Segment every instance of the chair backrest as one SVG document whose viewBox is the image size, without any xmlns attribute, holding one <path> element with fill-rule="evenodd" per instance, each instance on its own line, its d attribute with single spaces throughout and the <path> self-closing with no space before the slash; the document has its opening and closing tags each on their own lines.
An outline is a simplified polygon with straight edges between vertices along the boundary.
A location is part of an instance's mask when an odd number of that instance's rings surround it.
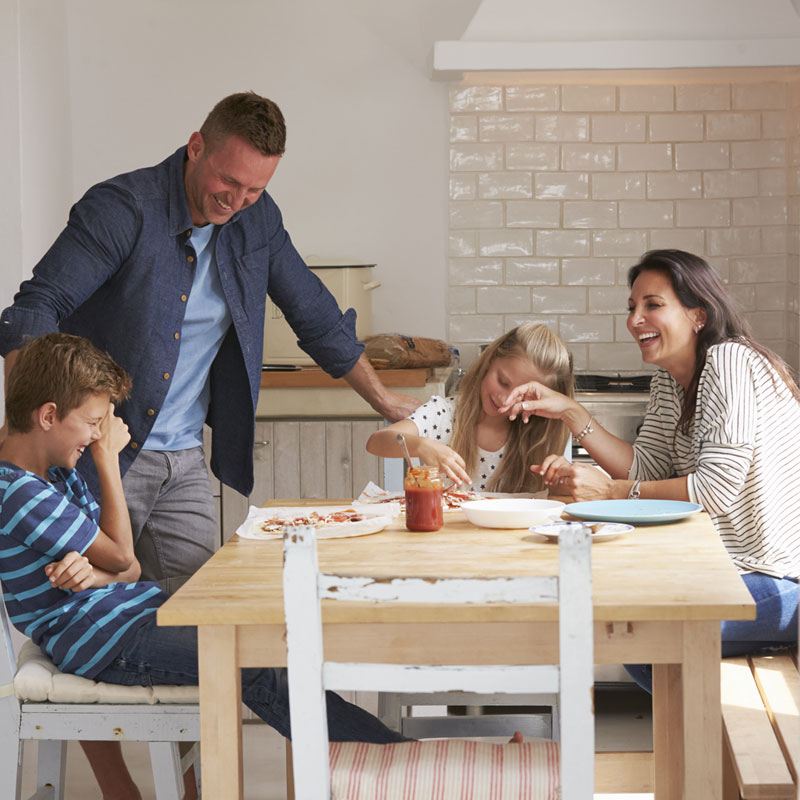
<svg viewBox="0 0 800 800">
<path fill-rule="evenodd" d="M 11 631 L 11 625 L 2 595 L 2 584 L 0 583 L 0 633 L 2 640 L 0 644 L 0 687 L 10 685 L 13 681 L 16 671 L 16 656 Z"/>
<path fill-rule="evenodd" d="M 569 524 L 562 527 L 559 538 L 559 576 L 491 578 L 396 578 L 389 581 L 366 577 L 351 577 L 319 574 L 314 528 L 308 527 L 284 529 L 284 598 L 287 638 L 287 658 L 293 746 L 296 753 L 303 753 L 303 768 L 294 776 L 297 797 L 327 798 L 330 785 L 325 690 L 397 691 L 434 692 L 451 690 L 488 693 L 559 692 L 561 722 L 561 784 L 563 800 L 591 798 L 594 789 L 593 634 L 590 533 L 584 525 Z M 321 599 L 370 602 L 460 604 L 559 604 L 559 665 L 519 666 L 435 666 L 324 662 Z"/>
</svg>

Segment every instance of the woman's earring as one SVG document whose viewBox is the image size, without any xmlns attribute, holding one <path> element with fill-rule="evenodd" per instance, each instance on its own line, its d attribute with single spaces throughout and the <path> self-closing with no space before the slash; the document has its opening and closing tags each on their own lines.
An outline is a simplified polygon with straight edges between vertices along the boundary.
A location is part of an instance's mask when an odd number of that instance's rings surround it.
<svg viewBox="0 0 800 800">
<path fill-rule="evenodd" d="M 703 329 L 704 325 L 705 324 L 699 323 L 695 328 L 695 334 L 699 335 L 700 331 Z"/>
</svg>

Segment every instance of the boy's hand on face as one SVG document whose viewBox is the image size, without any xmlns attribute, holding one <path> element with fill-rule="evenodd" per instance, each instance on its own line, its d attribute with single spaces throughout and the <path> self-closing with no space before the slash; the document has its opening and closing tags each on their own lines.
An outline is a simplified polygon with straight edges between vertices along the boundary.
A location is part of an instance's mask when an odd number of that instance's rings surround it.
<svg viewBox="0 0 800 800">
<path fill-rule="evenodd" d="M 45 573 L 54 587 L 64 590 L 81 591 L 92 587 L 94 582 L 94 568 L 87 558 L 76 551 L 70 551 L 62 560 L 45 565 Z"/>
<path fill-rule="evenodd" d="M 90 444 L 93 457 L 111 456 L 116 457 L 119 452 L 127 445 L 131 438 L 127 426 L 122 419 L 114 414 L 114 403 L 109 403 L 107 414 L 100 424 L 100 437 Z"/>
</svg>

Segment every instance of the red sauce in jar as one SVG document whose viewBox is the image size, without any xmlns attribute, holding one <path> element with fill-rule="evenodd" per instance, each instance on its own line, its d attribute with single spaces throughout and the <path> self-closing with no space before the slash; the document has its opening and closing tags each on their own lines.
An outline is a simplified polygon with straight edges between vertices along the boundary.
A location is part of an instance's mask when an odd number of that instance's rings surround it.
<svg viewBox="0 0 800 800">
<path fill-rule="evenodd" d="M 405 480 L 406 520 L 406 526 L 409 531 L 437 531 L 443 526 L 443 507 L 442 503 L 443 487 L 438 472 L 435 468 L 427 468 L 423 467 L 410 470 Z"/>
</svg>

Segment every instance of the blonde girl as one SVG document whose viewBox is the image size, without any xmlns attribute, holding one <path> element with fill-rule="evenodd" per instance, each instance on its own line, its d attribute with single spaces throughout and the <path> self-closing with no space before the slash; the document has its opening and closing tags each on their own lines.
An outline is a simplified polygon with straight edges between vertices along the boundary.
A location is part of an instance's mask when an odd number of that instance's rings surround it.
<svg viewBox="0 0 800 800">
<path fill-rule="evenodd" d="M 384 457 L 403 457 L 396 437 L 398 433 L 404 434 L 410 453 L 424 463 L 435 466 L 455 483 L 467 485 L 475 491 L 534 492 L 544 488 L 542 477 L 527 468 L 532 463 L 539 463 L 548 453 L 563 452 L 569 435 L 569 429 L 558 419 L 536 418 L 524 425 L 519 418 L 511 422 L 500 410 L 511 390 L 522 382 L 535 380 L 569 397 L 573 396 L 572 360 L 563 342 L 545 325 L 529 323 L 518 326 L 490 344 L 474 363 L 462 380 L 458 394 L 453 399 L 434 396 L 409 417 L 372 435 L 367 444 L 368 452 Z"/>
</svg>

